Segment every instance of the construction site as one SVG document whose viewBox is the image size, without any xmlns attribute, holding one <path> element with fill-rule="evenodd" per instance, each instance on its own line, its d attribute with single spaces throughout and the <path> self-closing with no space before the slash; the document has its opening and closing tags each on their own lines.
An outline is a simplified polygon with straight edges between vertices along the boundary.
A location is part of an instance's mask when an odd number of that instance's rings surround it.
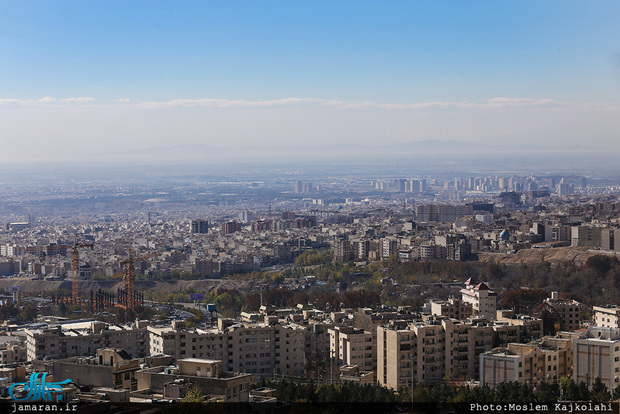
<svg viewBox="0 0 620 414">
<path fill-rule="evenodd" d="M 122 271 L 113 277 L 115 279 L 122 277 L 123 283 L 122 287 L 118 287 L 116 294 L 99 288 L 96 291 L 90 290 L 88 299 L 84 299 L 80 294 L 79 285 L 80 253 L 80 249 L 88 248 L 92 250 L 94 247 L 94 243 L 79 243 L 77 233 L 73 245 L 55 245 L 59 251 L 69 251 L 71 255 L 71 296 L 61 295 L 56 295 L 52 296 L 52 302 L 56 304 L 68 304 L 77 305 L 82 308 L 87 308 L 90 312 L 95 314 L 118 308 L 134 310 L 136 307 L 144 304 L 144 293 L 135 290 L 136 278 L 135 263 L 144 260 L 157 256 L 156 253 L 134 258 L 130 252 L 128 259 L 121 261 Z"/>
</svg>

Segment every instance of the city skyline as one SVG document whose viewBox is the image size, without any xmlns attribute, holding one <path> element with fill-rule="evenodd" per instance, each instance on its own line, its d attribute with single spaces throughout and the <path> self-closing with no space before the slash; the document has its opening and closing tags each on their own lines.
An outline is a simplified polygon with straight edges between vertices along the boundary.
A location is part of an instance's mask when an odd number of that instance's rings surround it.
<svg viewBox="0 0 620 414">
<path fill-rule="evenodd" d="M 236 151 L 251 148 L 257 158 L 284 155 L 298 147 L 314 146 L 328 153 L 333 146 L 358 146 L 401 145 L 414 152 L 429 152 L 427 142 L 436 142 L 434 153 L 487 152 L 619 152 L 620 72 L 616 5 L 572 2 L 467 3 L 354 2 L 300 4 L 271 1 L 232 6 L 224 3 L 115 2 L 100 4 L 64 1 L 53 4 L 6 2 L 0 14 L 0 129 L 10 162 L 69 161 L 111 161 L 123 154 L 182 146 L 220 147 Z"/>
</svg>

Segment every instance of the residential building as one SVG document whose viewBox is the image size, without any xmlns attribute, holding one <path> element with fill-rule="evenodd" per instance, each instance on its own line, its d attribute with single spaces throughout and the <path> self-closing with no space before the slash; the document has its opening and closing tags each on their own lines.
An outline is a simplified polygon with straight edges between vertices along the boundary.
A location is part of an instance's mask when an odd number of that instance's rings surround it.
<svg viewBox="0 0 620 414">
<path fill-rule="evenodd" d="M 191 384 L 195 384 L 199 386 L 208 401 L 235 402 L 249 402 L 249 388 L 252 378 L 251 374 L 228 372 L 223 370 L 223 361 L 195 358 L 179 359 L 177 366 L 161 366 L 142 369 L 135 373 L 139 390 L 147 390 L 151 393 L 160 393 L 166 398 L 172 399 L 181 398 L 185 395 Z"/>
<path fill-rule="evenodd" d="M 432 324 L 420 322 L 412 323 L 407 323 L 403 321 L 396 321 L 389 326 L 378 326 L 377 331 L 377 380 L 379 384 L 398 390 L 402 386 L 411 386 L 411 382 L 432 384 L 441 382 L 445 374 L 445 332 L 440 322 L 436 321 Z"/>
<path fill-rule="evenodd" d="M 196 219 L 191 221 L 191 233 L 196 234 L 207 234 L 208 232 L 209 224 L 208 220 L 204 220 Z"/>
<path fill-rule="evenodd" d="M 370 371 L 362 371 L 359 366 L 355 365 L 345 365 L 340 367 L 340 373 L 339 378 L 341 382 L 351 382 L 356 383 L 362 385 L 372 385 L 374 382 L 374 372 Z"/>
<path fill-rule="evenodd" d="M 330 355 L 332 355 L 340 366 L 345 365 L 358 365 L 362 370 L 373 371 L 373 336 L 371 332 L 366 331 L 347 326 L 337 326 L 328 330 L 330 337 Z"/>
<path fill-rule="evenodd" d="M 69 379 L 75 384 L 118 389 L 127 389 L 134 391 L 138 389 L 138 384 L 134 374 L 140 369 L 139 359 L 132 358 L 123 350 L 119 348 L 106 348 L 97 350 L 95 357 L 81 358 L 83 357 L 73 357 L 65 359 L 60 359 L 53 362 L 53 371 L 54 379 L 58 381 Z"/>
<path fill-rule="evenodd" d="M 17 363 L 21 362 L 25 362 L 27 357 L 27 347 L 25 342 L 18 337 L 14 336 L 0 336 L 0 365 Z"/>
<path fill-rule="evenodd" d="M 489 320 L 493 320 L 496 318 L 497 304 L 497 295 L 495 292 L 491 291 L 487 284 L 483 283 L 478 283 L 471 278 L 466 281 L 466 287 L 461 289 L 462 299 L 463 302 L 471 304 L 475 315 L 480 315 Z"/>
<path fill-rule="evenodd" d="M 466 319 L 472 315 L 473 309 L 472 304 L 468 302 L 464 302 L 457 298 L 451 297 L 446 300 L 430 300 L 431 314 L 433 315 L 446 317 L 451 319 L 462 320 Z"/>
<path fill-rule="evenodd" d="M 48 326 L 38 329 L 26 329 L 27 361 L 50 359 L 63 359 L 71 357 L 92 356 L 97 349 L 109 347 L 121 348 L 131 357 L 140 358 L 147 355 L 148 347 L 147 321 L 138 321 L 134 324 L 124 326 L 104 323 L 97 321 L 87 321 L 83 322 L 75 322 Z"/>
<path fill-rule="evenodd" d="M 620 306 L 610 306 L 606 307 L 598 306 L 593 306 L 595 325 L 599 327 L 620 328 Z"/>
<path fill-rule="evenodd" d="M 495 348 L 480 355 L 480 383 L 494 388 L 501 383 L 514 381 L 534 385 L 544 381 L 550 383 L 556 381 L 565 376 L 570 376 L 572 372 L 573 342 L 572 338 L 550 337 L 545 337 L 536 341 L 525 344 L 511 343 L 505 347 Z"/>
<path fill-rule="evenodd" d="M 561 299 L 558 292 L 552 292 L 551 298 L 547 298 L 543 303 L 542 309 L 537 313 L 544 319 L 549 319 L 553 324 L 556 332 L 563 331 L 572 331 L 581 327 L 582 319 L 582 314 L 588 311 L 588 307 L 573 299 Z"/>
<path fill-rule="evenodd" d="M 573 379 L 577 382 L 585 382 L 588 387 L 591 388 L 596 378 L 600 378 L 606 386 L 608 390 L 613 390 L 620 385 L 620 329 L 616 328 L 598 327 L 589 327 L 584 335 L 574 341 L 573 350 Z"/>
<path fill-rule="evenodd" d="M 279 374 L 294 376 L 303 376 L 306 351 L 310 352 L 311 342 L 307 337 L 313 336 L 311 330 L 307 327 L 295 324 L 280 325 L 279 323 L 234 323 L 221 318 L 218 322 L 218 328 L 189 330 L 184 328 L 184 324 L 177 321 L 171 326 L 161 328 L 155 327 L 148 327 L 150 355 L 173 355 L 177 360 L 187 358 L 207 358 L 221 360 L 225 371 L 236 371 L 268 376 Z"/>
<path fill-rule="evenodd" d="M 240 232 L 242 228 L 242 224 L 238 222 L 234 221 L 227 221 L 229 222 L 222 223 L 221 226 L 221 233 L 224 235 L 231 234 L 236 232 Z"/>
</svg>

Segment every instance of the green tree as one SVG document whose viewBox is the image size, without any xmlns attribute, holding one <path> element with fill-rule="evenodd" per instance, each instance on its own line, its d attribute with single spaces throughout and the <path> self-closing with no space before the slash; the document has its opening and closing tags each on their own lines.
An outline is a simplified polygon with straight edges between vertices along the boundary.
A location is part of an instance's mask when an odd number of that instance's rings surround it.
<svg viewBox="0 0 620 414">
<path fill-rule="evenodd" d="M 13 302 L 8 302 L 0 307 L 0 320 L 6 321 L 18 315 L 20 312 Z"/>
<path fill-rule="evenodd" d="M 560 385 L 556 382 L 550 384 L 543 382 L 537 386 L 535 395 L 538 402 L 546 402 L 546 403 L 558 401 L 560 394 Z"/>
<path fill-rule="evenodd" d="M 602 381 L 600 377 L 597 377 L 592 387 L 590 395 L 593 402 L 607 402 L 611 400 L 611 395 L 606 386 Z"/>
<path fill-rule="evenodd" d="M 23 308 L 20 313 L 20 318 L 25 322 L 31 322 L 35 320 L 38 314 L 38 311 L 36 305 L 31 304 Z"/>
<path fill-rule="evenodd" d="M 565 401 L 579 401 L 579 390 L 576 384 L 572 378 L 566 377 L 562 377 L 560 381 L 561 399 Z"/>
<path fill-rule="evenodd" d="M 197 384 L 192 384 L 185 395 L 181 400 L 181 402 L 186 403 L 200 403 L 204 402 L 205 398 L 201 387 Z"/>
<path fill-rule="evenodd" d="M 612 397 L 614 401 L 620 399 L 620 385 L 619 385 L 613 390 L 613 394 Z"/>
<path fill-rule="evenodd" d="M 578 396 L 577 401 L 589 401 L 591 398 L 591 394 L 587 386 L 584 382 L 580 382 L 577 387 L 578 389 Z"/>
</svg>

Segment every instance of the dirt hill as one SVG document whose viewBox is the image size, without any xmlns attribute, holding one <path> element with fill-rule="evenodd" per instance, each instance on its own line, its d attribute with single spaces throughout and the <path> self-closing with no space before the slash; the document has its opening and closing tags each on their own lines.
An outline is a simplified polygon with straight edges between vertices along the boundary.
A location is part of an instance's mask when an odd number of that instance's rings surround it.
<svg viewBox="0 0 620 414">
<path fill-rule="evenodd" d="M 538 263 L 545 261 L 555 265 L 562 263 L 572 262 L 577 265 L 583 265 L 588 258 L 597 254 L 602 254 L 599 252 L 589 251 L 583 248 L 564 247 L 543 249 L 527 249 L 519 250 L 516 254 L 494 253 L 478 253 L 480 262 L 491 262 L 508 265 L 518 265 L 523 263 L 530 264 Z"/>
</svg>

